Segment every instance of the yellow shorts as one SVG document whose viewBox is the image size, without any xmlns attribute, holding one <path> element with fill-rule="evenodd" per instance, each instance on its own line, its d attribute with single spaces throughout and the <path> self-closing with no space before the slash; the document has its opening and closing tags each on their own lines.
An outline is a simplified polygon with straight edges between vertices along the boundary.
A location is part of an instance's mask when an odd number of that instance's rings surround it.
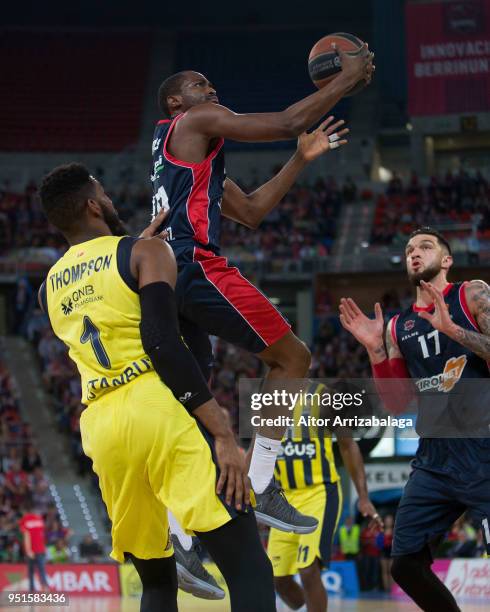
<svg viewBox="0 0 490 612">
<path fill-rule="evenodd" d="M 154 372 L 146 374 L 107 394 L 89 406 L 82 413 L 80 427 L 84 452 L 91 458 L 112 525 L 112 557 L 119 562 L 124 562 L 124 553 L 128 552 L 141 559 L 170 557 L 173 553 L 167 516 L 168 507 L 187 532 L 214 530 L 228 522 L 233 516 L 216 494 L 217 468 L 213 460 L 210 445 L 195 421 Z"/>
<path fill-rule="evenodd" d="M 310 566 L 318 557 L 323 566 L 328 567 L 330 559 L 333 539 L 340 515 L 342 506 L 342 492 L 340 480 L 335 483 L 329 483 L 313 485 L 301 489 L 287 490 L 286 495 L 289 502 L 301 513 L 315 517 L 319 522 L 319 526 L 314 532 L 304 535 L 283 532 L 276 529 L 271 529 L 268 545 L 268 554 L 273 566 L 274 576 L 278 577 L 294 575 L 301 569 Z"/>
</svg>

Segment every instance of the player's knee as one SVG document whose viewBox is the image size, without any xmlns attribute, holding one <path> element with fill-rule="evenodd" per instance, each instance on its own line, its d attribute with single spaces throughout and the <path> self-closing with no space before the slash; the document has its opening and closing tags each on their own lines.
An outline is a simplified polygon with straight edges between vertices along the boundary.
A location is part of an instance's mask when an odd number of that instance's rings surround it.
<svg viewBox="0 0 490 612">
<path fill-rule="evenodd" d="M 400 556 L 396 556 L 398 557 L 394 557 L 390 572 L 393 579 L 398 585 L 402 581 L 406 571 L 405 567 L 404 558 Z"/>
<path fill-rule="evenodd" d="M 255 567 L 255 571 L 260 571 L 262 575 L 263 580 L 266 585 L 270 585 L 274 580 L 272 564 L 265 551 L 260 563 Z"/>
<path fill-rule="evenodd" d="M 175 561 L 174 557 L 151 559 L 145 560 L 137 558 L 132 555 L 126 555 L 130 557 L 136 569 L 142 583 L 144 589 L 156 590 L 169 593 L 176 592 L 178 587 Z"/>
<path fill-rule="evenodd" d="M 294 340 L 287 349 L 282 352 L 279 358 L 280 365 L 286 369 L 293 369 L 294 371 L 306 373 L 309 369 L 311 364 L 311 353 L 307 345 L 297 337 L 294 337 Z"/>
<path fill-rule="evenodd" d="M 401 586 L 402 586 L 420 574 L 422 567 L 418 559 L 413 555 L 401 555 L 393 557 L 393 562 L 391 566 L 391 575 L 394 581 Z"/>
<path fill-rule="evenodd" d="M 229 576 L 227 581 L 230 591 L 232 602 L 239 602 L 240 607 L 236 609 L 242 611 L 257 610 L 270 612 L 274 608 L 275 597 L 272 566 L 264 550 L 264 556 L 259 557 L 255 556 L 253 563 L 248 563 L 242 567 L 241 571 L 237 575 Z"/>
<path fill-rule="evenodd" d="M 303 341 L 299 341 L 298 348 L 298 354 L 296 358 L 298 360 L 298 364 L 306 373 L 309 369 L 311 365 L 311 352 L 307 345 Z"/>
</svg>

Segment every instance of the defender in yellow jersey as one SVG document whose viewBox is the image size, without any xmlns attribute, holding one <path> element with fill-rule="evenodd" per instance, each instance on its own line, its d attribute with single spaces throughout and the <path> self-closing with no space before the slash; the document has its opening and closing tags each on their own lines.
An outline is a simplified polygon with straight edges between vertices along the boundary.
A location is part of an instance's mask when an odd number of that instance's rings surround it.
<svg viewBox="0 0 490 612">
<path fill-rule="evenodd" d="M 261 545 L 252 508 L 245 463 L 232 434 L 195 361 L 180 336 L 173 292 L 177 270 L 171 249 L 162 240 L 141 240 L 113 235 L 124 232 L 116 212 L 100 184 L 78 163 L 57 168 L 44 178 L 40 191 L 42 204 L 48 219 L 63 232 L 71 246 L 64 256 L 52 267 L 40 290 L 40 302 L 57 336 L 65 342 L 82 378 L 82 401 L 87 405 L 80 422 L 83 449 L 91 459 L 112 524 L 113 556 L 118 562 L 130 557 L 143 583 L 142 611 L 177 611 L 177 576 L 167 517 L 168 507 L 188 533 L 197 533 L 227 581 L 233 610 L 271 612 L 276 609 L 271 566 Z"/>
<path fill-rule="evenodd" d="M 268 546 L 268 555 L 272 562 L 277 592 L 287 605 L 296 610 L 306 603 L 307 611 L 318 612 L 327 610 L 327 596 L 321 578 L 321 569 L 329 565 L 334 536 L 342 509 L 342 491 L 341 482 L 336 468 L 332 444 L 332 432 L 316 427 L 297 426 L 289 428 L 282 444 L 282 450 L 276 462 L 275 475 L 283 488 L 288 501 L 302 513 L 315 517 L 320 525 L 314 533 L 303 535 L 289 534 L 271 528 Z M 339 437 L 338 442 L 342 457 L 356 487 L 359 497 L 359 509 L 364 516 L 371 516 L 378 526 L 383 525 L 368 497 L 363 461 L 357 444 L 351 437 Z M 298 423 L 300 415 L 321 418 L 319 401 L 314 401 L 307 405 L 298 404 L 294 410 L 294 423 Z M 316 398 L 327 391 L 325 386 L 312 383 L 308 391 Z M 293 576 L 299 572 L 302 586 L 293 580 Z"/>
</svg>

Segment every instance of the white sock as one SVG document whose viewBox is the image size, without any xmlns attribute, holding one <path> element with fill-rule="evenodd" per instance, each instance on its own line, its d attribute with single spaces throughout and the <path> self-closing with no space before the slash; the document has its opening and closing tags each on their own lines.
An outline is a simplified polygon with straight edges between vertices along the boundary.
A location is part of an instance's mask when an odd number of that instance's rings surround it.
<svg viewBox="0 0 490 612">
<path fill-rule="evenodd" d="M 268 438 L 257 433 L 256 435 L 249 471 L 249 475 L 254 492 L 258 494 L 263 493 L 273 477 L 275 463 L 281 444 L 280 440 Z"/>
<path fill-rule="evenodd" d="M 177 520 L 172 513 L 168 509 L 168 517 L 170 528 L 172 534 L 177 536 L 178 539 L 183 548 L 187 551 L 191 549 L 192 545 L 192 537 L 184 532 Z"/>
</svg>

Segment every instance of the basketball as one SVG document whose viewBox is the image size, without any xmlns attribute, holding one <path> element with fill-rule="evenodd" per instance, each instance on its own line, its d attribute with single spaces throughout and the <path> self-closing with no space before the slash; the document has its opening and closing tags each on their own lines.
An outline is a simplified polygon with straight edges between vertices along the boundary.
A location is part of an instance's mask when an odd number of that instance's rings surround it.
<svg viewBox="0 0 490 612">
<path fill-rule="evenodd" d="M 360 38 L 348 33 L 340 32 L 325 36 L 318 41 L 313 47 L 310 52 L 308 60 L 308 69 L 310 77 L 315 85 L 320 89 L 332 81 L 341 70 L 341 66 L 340 57 L 337 51 L 332 48 L 333 43 L 341 50 L 353 55 L 360 52 L 364 43 Z M 351 96 L 357 93 L 363 89 L 366 83 L 362 78 L 346 95 Z"/>
</svg>

